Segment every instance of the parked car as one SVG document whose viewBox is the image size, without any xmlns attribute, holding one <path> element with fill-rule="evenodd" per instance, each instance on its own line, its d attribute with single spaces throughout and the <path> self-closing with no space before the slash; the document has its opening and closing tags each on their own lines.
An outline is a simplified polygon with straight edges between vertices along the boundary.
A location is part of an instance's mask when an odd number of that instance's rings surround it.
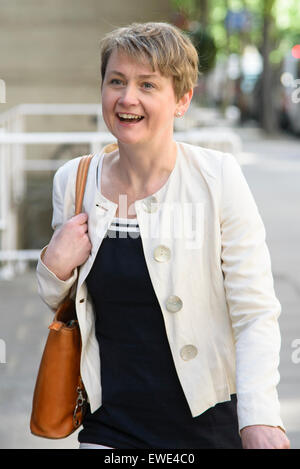
<svg viewBox="0 0 300 469">
<path fill-rule="evenodd" d="M 282 128 L 288 129 L 294 133 L 300 135 L 300 58 L 296 58 L 291 54 L 289 54 L 284 58 L 281 79 L 281 100 L 279 113 L 280 124 Z"/>
</svg>

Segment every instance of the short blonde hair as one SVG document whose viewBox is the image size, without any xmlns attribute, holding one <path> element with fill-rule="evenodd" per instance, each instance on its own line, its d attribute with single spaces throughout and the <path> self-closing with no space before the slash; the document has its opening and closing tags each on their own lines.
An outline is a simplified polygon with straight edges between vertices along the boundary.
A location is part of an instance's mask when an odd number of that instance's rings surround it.
<svg viewBox="0 0 300 469">
<path fill-rule="evenodd" d="M 154 71 L 157 70 L 163 75 L 173 77 L 173 85 L 176 98 L 179 99 L 187 92 L 196 85 L 198 78 L 198 54 L 191 40 L 181 31 L 176 27 L 167 23 L 161 22 L 150 22 L 146 23 L 134 23 L 126 27 L 120 27 L 107 34 L 103 39 L 101 45 L 101 70 L 102 84 L 104 79 L 108 61 L 113 50 L 117 49 L 140 61 L 144 59 L 148 60 Z"/>
</svg>

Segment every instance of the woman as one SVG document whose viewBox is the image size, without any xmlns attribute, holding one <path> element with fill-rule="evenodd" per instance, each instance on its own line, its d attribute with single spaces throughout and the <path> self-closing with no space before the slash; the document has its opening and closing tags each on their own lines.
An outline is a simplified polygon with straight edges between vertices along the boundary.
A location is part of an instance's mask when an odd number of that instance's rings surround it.
<svg viewBox="0 0 300 469">
<path fill-rule="evenodd" d="M 188 39 L 173 26 L 163 23 L 145 23 L 118 29 L 105 37 L 102 46 L 102 106 L 105 123 L 118 142 L 93 157 L 89 171 L 84 202 L 84 213 L 73 217 L 76 170 L 80 158 L 73 159 L 60 168 L 55 175 L 53 193 L 53 237 L 41 254 L 37 268 L 40 296 L 54 310 L 77 279 L 76 304 L 82 339 L 81 373 L 89 401 L 89 408 L 79 435 L 80 447 L 141 448 L 288 448 L 288 441 L 282 428 L 276 389 L 280 338 L 277 319 L 281 309 L 275 294 L 264 228 L 248 186 L 233 156 L 174 141 L 173 134 L 174 118 L 184 115 L 189 106 L 197 80 L 198 60 L 196 50 Z"/>
</svg>

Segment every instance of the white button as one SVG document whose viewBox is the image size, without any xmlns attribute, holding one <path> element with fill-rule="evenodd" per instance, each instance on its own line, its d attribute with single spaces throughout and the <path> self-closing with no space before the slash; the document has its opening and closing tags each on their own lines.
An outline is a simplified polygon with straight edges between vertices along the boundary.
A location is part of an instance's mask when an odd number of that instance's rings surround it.
<svg viewBox="0 0 300 469">
<path fill-rule="evenodd" d="M 156 197 L 152 196 L 151 196 L 144 200 L 143 200 L 142 204 L 143 208 L 146 212 L 151 213 L 155 212 L 158 208 L 158 202 Z"/>
<path fill-rule="evenodd" d="M 183 305 L 182 301 L 178 296 L 172 295 L 170 296 L 169 296 L 166 303 L 166 307 L 169 312 L 177 312 L 181 309 Z"/>
<path fill-rule="evenodd" d="M 168 247 L 163 245 L 160 245 L 156 247 L 154 251 L 154 257 L 157 262 L 164 262 L 169 260 L 171 256 L 171 252 L 169 248 Z"/>
<path fill-rule="evenodd" d="M 180 351 L 180 355 L 183 360 L 187 361 L 192 359 L 195 358 L 198 353 L 198 352 L 197 348 L 193 345 L 186 345 L 182 347 Z"/>
</svg>

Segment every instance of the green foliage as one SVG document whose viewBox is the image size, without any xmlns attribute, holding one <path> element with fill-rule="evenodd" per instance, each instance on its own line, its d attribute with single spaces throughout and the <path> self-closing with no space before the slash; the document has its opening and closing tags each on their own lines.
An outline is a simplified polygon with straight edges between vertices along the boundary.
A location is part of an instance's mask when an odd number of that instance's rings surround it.
<svg viewBox="0 0 300 469">
<path fill-rule="evenodd" d="M 175 0 L 171 0 L 175 11 L 179 11 L 185 15 L 193 30 L 195 21 L 201 19 L 201 5 L 205 2 L 207 6 L 208 10 L 206 33 L 212 37 L 218 54 L 223 55 L 227 55 L 231 53 L 242 53 L 243 47 L 247 44 L 251 44 L 256 45 L 260 50 L 263 40 L 263 24 L 265 15 L 271 18 L 272 26 L 270 32 L 273 48 L 270 57 L 271 63 L 278 63 L 286 52 L 295 44 L 300 42 L 300 9 L 299 0 L 205 0 Z M 243 31 L 227 31 L 225 21 L 228 10 L 238 12 L 246 8 L 251 15 L 251 21 L 249 30 Z"/>
<path fill-rule="evenodd" d="M 188 33 L 188 34 L 192 41 L 198 53 L 199 59 L 199 69 L 200 73 L 205 73 L 213 69 L 215 65 L 217 49 L 213 36 L 200 27 L 198 28 Z"/>
</svg>

